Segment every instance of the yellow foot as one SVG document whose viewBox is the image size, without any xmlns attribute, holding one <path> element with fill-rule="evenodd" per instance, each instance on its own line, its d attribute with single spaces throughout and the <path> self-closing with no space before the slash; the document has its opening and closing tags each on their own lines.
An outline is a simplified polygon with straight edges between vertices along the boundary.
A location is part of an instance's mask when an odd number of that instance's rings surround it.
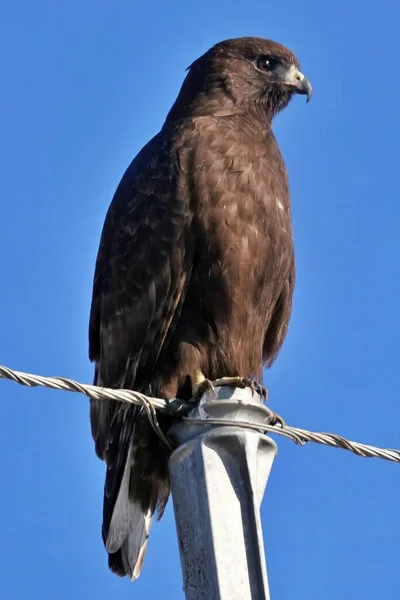
<svg viewBox="0 0 400 600">
<path fill-rule="evenodd" d="M 223 386 L 227 386 L 235 388 L 244 388 L 249 387 L 254 395 L 254 391 L 256 391 L 265 399 L 267 399 L 268 393 L 267 389 L 261 385 L 257 382 L 248 378 L 236 376 L 237 377 L 224 377 L 213 381 L 212 384 L 215 387 Z"/>
<path fill-rule="evenodd" d="M 210 380 L 206 379 L 200 368 L 193 373 L 191 377 L 192 389 L 192 397 L 191 402 L 198 402 L 206 391 L 215 391 L 212 383 Z"/>
<path fill-rule="evenodd" d="M 210 380 L 206 379 L 201 370 L 196 370 L 191 377 L 192 389 L 192 397 L 191 401 L 195 402 L 199 401 L 203 394 L 208 391 L 215 392 L 215 387 L 226 386 L 234 388 L 244 388 L 249 387 L 253 394 L 255 390 L 266 400 L 268 396 L 268 392 L 266 388 L 261 385 L 257 382 L 251 379 L 238 376 L 234 377 L 225 377 L 217 379 L 211 382 Z"/>
</svg>

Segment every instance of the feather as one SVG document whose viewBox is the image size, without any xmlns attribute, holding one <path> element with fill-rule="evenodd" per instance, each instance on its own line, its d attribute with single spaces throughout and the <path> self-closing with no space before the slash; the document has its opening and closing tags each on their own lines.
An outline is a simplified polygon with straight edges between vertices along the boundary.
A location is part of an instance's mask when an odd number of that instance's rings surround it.
<svg viewBox="0 0 400 600">
<path fill-rule="evenodd" d="M 122 563 L 127 574 L 133 579 L 139 577 L 142 567 L 153 516 L 153 512 L 150 510 L 144 511 L 141 505 L 136 501 L 132 501 L 129 492 L 130 477 L 134 466 L 132 456 L 132 448 L 130 447 L 128 457 L 126 461 L 122 480 L 114 508 L 105 543 L 106 549 L 110 554 L 114 554 L 121 550 L 121 557 Z"/>
</svg>

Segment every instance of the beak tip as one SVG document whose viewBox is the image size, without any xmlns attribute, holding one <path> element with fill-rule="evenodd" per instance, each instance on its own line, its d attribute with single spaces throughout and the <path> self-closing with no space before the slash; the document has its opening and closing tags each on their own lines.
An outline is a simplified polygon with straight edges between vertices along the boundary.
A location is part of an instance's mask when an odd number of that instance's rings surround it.
<svg viewBox="0 0 400 600">
<path fill-rule="evenodd" d="M 309 103 L 311 99 L 313 90 L 311 85 L 308 81 L 307 85 L 306 96 L 306 103 Z"/>
</svg>

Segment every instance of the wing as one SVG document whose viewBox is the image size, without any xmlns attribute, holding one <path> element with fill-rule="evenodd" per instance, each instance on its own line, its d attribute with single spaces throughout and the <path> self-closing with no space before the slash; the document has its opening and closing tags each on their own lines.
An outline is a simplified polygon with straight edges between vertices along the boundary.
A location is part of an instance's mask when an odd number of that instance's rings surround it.
<svg viewBox="0 0 400 600">
<path fill-rule="evenodd" d="M 270 210 L 271 223 L 274 229 L 274 234 L 276 249 L 276 271 L 273 278 L 277 286 L 275 298 L 276 300 L 266 332 L 263 347 L 263 362 L 266 367 L 270 367 L 278 355 L 286 336 L 292 309 L 292 302 L 295 283 L 295 261 L 291 220 L 290 199 L 286 167 L 272 131 L 270 137 L 270 157 L 275 155 L 276 167 L 274 171 L 274 188 L 276 192 L 276 202 L 278 209 L 273 214 Z"/>
<path fill-rule="evenodd" d="M 95 362 L 95 384 L 114 388 L 123 387 L 148 392 L 159 355 L 170 336 L 182 303 L 190 276 L 191 255 L 188 249 L 190 216 L 187 202 L 176 193 L 179 168 L 169 139 L 159 134 L 143 148 L 128 168 L 116 192 L 106 217 L 96 264 L 89 330 L 89 358 Z M 107 537 L 114 510 L 127 463 L 131 460 L 131 442 L 139 411 L 137 407 L 109 401 L 91 400 L 91 425 L 97 455 L 107 462 L 104 509 L 103 536 Z M 147 499 L 153 511 L 157 500 L 153 497 Z"/>
<path fill-rule="evenodd" d="M 147 391 L 161 349 L 186 286 L 190 264 L 187 248 L 189 219 L 188 203 L 177 198 L 176 192 L 177 165 L 167 139 L 160 134 L 147 144 L 127 169 L 116 192 L 106 217 L 96 264 L 89 330 L 89 358 L 96 363 L 95 383 L 102 386 L 131 388 L 141 391 Z M 104 459 L 107 449 L 110 418 L 119 407 L 114 403 L 93 402 L 92 419 L 96 448 L 100 457 Z"/>
<path fill-rule="evenodd" d="M 281 348 L 287 333 L 292 307 L 292 303 L 295 281 L 295 268 L 293 254 L 288 252 L 288 260 L 291 266 L 288 277 L 283 281 L 281 290 L 273 311 L 265 337 L 263 348 L 263 363 L 269 368 L 276 358 Z"/>
</svg>

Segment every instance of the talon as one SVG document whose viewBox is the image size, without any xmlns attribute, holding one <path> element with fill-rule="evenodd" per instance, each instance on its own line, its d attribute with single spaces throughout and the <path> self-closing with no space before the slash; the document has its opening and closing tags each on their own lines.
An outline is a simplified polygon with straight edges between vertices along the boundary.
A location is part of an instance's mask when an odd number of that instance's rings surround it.
<svg viewBox="0 0 400 600">
<path fill-rule="evenodd" d="M 211 391 L 215 395 L 215 390 L 213 384 L 210 380 L 206 379 L 202 372 L 198 368 L 191 377 L 192 387 L 192 397 L 191 402 L 198 403 L 205 392 Z"/>
<path fill-rule="evenodd" d="M 266 388 L 260 384 L 256 383 L 256 389 L 257 391 L 264 400 L 266 402 L 268 399 L 268 392 L 267 388 Z"/>
<path fill-rule="evenodd" d="M 210 380 L 206 379 L 198 385 L 192 398 L 196 401 L 200 401 L 201 397 L 207 392 L 212 392 L 216 396 L 215 389 L 213 384 Z"/>
<path fill-rule="evenodd" d="M 249 387 L 252 393 L 252 396 L 254 396 L 254 393 L 258 385 L 254 380 L 247 378 L 243 378 L 242 380 L 244 385 L 242 386 L 245 387 Z"/>
<path fill-rule="evenodd" d="M 266 401 L 268 398 L 268 391 L 264 386 L 257 382 L 258 381 L 251 380 L 252 385 L 250 386 L 253 391 L 257 391 L 258 394 Z"/>
<path fill-rule="evenodd" d="M 286 426 L 286 423 L 284 419 L 279 415 L 277 413 L 273 412 L 272 414 L 272 418 L 270 424 L 271 426 L 280 425 L 280 426 L 283 430 Z"/>
</svg>

